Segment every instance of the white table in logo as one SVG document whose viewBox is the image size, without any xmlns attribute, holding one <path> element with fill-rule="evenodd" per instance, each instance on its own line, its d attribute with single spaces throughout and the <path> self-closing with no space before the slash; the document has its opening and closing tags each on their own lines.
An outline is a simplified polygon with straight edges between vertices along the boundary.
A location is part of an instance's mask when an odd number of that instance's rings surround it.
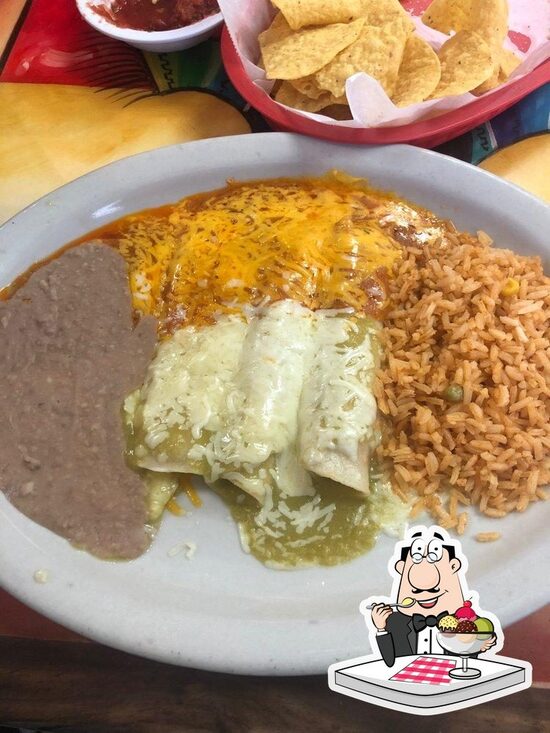
<svg viewBox="0 0 550 733">
<path fill-rule="evenodd" d="M 490 659 L 471 659 L 469 664 L 482 672 L 478 678 L 466 680 L 452 679 L 446 684 L 411 683 L 390 679 L 422 655 L 399 657 L 391 668 L 382 660 L 371 655 L 336 663 L 329 668 L 329 686 L 334 691 L 380 706 L 420 715 L 428 715 L 447 712 L 453 709 L 471 706 L 524 689 L 531 684 L 531 666 L 523 661 L 495 655 Z M 443 659 L 454 659 L 457 666 L 461 666 L 461 658 L 444 655 Z"/>
</svg>

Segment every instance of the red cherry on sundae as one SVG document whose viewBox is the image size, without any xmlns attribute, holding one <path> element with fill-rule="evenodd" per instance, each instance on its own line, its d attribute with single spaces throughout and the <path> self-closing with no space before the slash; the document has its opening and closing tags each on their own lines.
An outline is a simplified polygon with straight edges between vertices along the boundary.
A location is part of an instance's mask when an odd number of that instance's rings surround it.
<svg viewBox="0 0 550 733">
<path fill-rule="evenodd" d="M 474 621 L 477 617 L 477 615 L 471 607 L 472 605 L 471 601 L 465 601 L 464 606 L 458 609 L 454 614 L 457 619 L 462 619 Z"/>
</svg>

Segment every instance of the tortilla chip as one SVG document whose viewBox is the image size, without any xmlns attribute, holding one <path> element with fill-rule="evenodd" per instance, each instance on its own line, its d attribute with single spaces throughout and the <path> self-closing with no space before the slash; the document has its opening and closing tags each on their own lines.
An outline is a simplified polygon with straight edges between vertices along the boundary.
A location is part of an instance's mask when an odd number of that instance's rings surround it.
<svg viewBox="0 0 550 733">
<path fill-rule="evenodd" d="M 426 25 L 443 33 L 448 34 L 452 31 L 463 30 L 466 26 L 475 0 L 432 0 L 432 1 L 421 17 L 422 22 Z"/>
<path fill-rule="evenodd" d="M 337 98 L 344 94 L 346 80 L 355 73 L 364 72 L 378 80 L 389 96 L 393 93 L 395 87 L 408 33 L 405 21 L 400 18 L 380 26 L 364 26 L 357 40 L 338 55 L 315 75 L 316 81 L 320 87 L 329 91 Z"/>
<path fill-rule="evenodd" d="M 307 112 L 316 112 L 340 100 L 336 100 L 334 96 L 328 92 L 323 92 L 317 99 L 313 99 L 301 93 L 288 81 L 284 81 L 279 88 L 274 97 L 276 101 L 289 107 Z"/>
<path fill-rule="evenodd" d="M 419 36 L 411 35 L 407 39 L 395 89 L 391 99 L 398 107 L 404 107 L 424 101 L 436 89 L 441 77 L 441 66 L 438 56 L 429 44 Z"/>
<path fill-rule="evenodd" d="M 260 34 L 258 38 L 260 49 L 265 46 L 279 42 L 292 35 L 292 30 L 288 25 L 283 15 L 279 12 L 274 17 L 270 26 Z"/>
<path fill-rule="evenodd" d="M 314 75 L 309 75 L 309 76 L 300 78 L 300 79 L 291 80 L 290 84 L 302 94 L 312 99 L 317 99 L 326 92 L 318 86 Z"/>
<path fill-rule="evenodd" d="M 258 36 L 267 79 L 277 79 L 292 80 L 307 76 L 317 71 L 334 59 L 336 55 L 355 41 L 358 37 L 364 24 L 364 19 L 360 18 L 349 24 L 333 24 L 294 32 L 281 16 L 276 16 L 272 26 Z"/>
<path fill-rule="evenodd" d="M 495 66 L 491 75 L 487 80 L 472 90 L 472 93 L 477 96 L 485 93 L 495 88 L 501 84 L 500 65 L 498 62 Z"/>
<path fill-rule="evenodd" d="M 401 18 L 406 21 L 407 27 L 411 34 L 415 29 L 414 23 L 407 12 L 398 0 L 362 0 L 362 17 L 364 17 L 367 25 L 379 26 L 396 19 Z"/>
<path fill-rule="evenodd" d="M 281 12 L 291 29 L 298 30 L 305 26 L 316 25 L 325 25 L 337 23 L 347 23 L 362 16 L 362 0 L 316 0 L 272 0 L 272 4 Z"/>
<path fill-rule="evenodd" d="M 514 52 L 503 48 L 500 53 L 499 59 L 500 63 L 500 72 L 505 81 L 509 77 L 521 62 L 521 58 L 517 56 Z"/>
<path fill-rule="evenodd" d="M 421 17 L 422 22 L 426 25 L 447 34 L 453 31 L 468 30 L 479 33 L 487 42 L 501 46 L 508 32 L 508 7 L 507 0 L 433 0 Z"/>
<path fill-rule="evenodd" d="M 473 32 L 461 30 L 444 43 L 438 54 L 441 65 L 441 80 L 430 98 L 438 98 L 451 95 L 459 95 L 474 89 L 483 83 L 492 75 L 494 67 L 493 55 L 490 47 L 481 36 Z"/>
<path fill-rule="evenodd" d="M 472 91 L 476 95 L 480 95 L 489 91 L 499 86 L 505 82 L 522 60 L 510 50 L 502 48 L 498 52 L 494 65 L 493 72 L 487 80 Z"/>
<path fill-rule="evenodd" d="M 472 13 L 464 29 L 473 31 L 481 35 L 487 42 L 500 49 L 508 33 L 508 5 L 507 0 L 478 0 L 472 7 Z"/>
</svg>

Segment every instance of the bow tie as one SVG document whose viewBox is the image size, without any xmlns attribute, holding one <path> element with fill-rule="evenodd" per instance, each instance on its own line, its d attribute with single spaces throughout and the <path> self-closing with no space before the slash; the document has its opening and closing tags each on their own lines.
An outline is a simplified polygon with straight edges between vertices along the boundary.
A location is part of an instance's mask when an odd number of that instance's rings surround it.
<svg viewBox="0 0 550 733">
<path fill-rule="evenodd" d="M 427 627 L 425 626 L 433 627 L 437 626 L 440 619 L 447 615 L 448 615 L 448 611 L 444 611 L 436 616 L 432 615 L 424 616 L 417 613 L 413 614 L 412 619 L 413 628 L 417 632 L 421 631 Z"/>
</svg>

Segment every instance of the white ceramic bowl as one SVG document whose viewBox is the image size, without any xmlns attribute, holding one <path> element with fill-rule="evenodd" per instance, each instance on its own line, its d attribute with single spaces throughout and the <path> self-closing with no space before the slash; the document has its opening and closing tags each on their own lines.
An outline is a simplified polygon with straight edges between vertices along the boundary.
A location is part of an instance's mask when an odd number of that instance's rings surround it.
<svg viewBox="0 0 550 733">
<path fill-rule="evenodd" d="M 92 4 L 101 4 L 103 0 L 76 0 L 78 10 L 85 21 L 95 29 L 108 36 L 127 43 L 142 50 L 152 52 L 169 52 L 181 50 L 197 45 L 208 38 L 221 26 L 223 19 L 221 11 L 198 22 L 178 29 L 163 31 L 143 31 L 119 27 L 102 17 L 91 8 Z"/>
<path fill-rule="evenodd" d="M 198 485 L 204 506 L 183 517 L 167 514 L 149 551 L 133 562 L 104 562 L 71 547 L 67 542 L 22 515 L 0 493 L 0 585 L 43 614 L 95 640 L 154 659 L 210 670 L 262 674 L 325 673 L 329 663 L 365 654 L 369 642 L 358 604 L 367 596 L 386 596 L 393 582 L 386 569 L 395 540 L 382 534 L 372 551 L 345 565 L 284 572 L 268 569 L 241 550 L 235 525 L 219 496 Z M 321 174 L 335 168 L 368 178 L 373 185 L 396 192 L 471 231 L 482 229 L 494 237 L 499 246 L 541 256 L 550 269 L 550 208 L 524 191 L 469 164 L 423 149 L 409 146 L 363 147 L 330 144 L 299 135 L 267 133 L 202 140 L 143 153 L 103 167 L 45 196 L 0 228 L 0 287 L 71 240 L 127 214 L 223 186 L 229 177 L 239 180 Z M 468 586 L 480 594 L 479 606 L 497 612 L 503 628 L 549 601 L 547 576 L 549 501 L 497 521 L 473 513 L 461 544 L 469 562 Z M 191 560 L 167 553 L 186 540 L 195 542 L 198 550 Z M 491 543 L 476 543 L 475 533 L 490 530 L 502 532 L 502 541 Z M 50 571 L 47 584 L 37 584 L 32 577 L 39 568 Z M 426 516 L 417 521 L 430 523 Z"/>
</svg>

